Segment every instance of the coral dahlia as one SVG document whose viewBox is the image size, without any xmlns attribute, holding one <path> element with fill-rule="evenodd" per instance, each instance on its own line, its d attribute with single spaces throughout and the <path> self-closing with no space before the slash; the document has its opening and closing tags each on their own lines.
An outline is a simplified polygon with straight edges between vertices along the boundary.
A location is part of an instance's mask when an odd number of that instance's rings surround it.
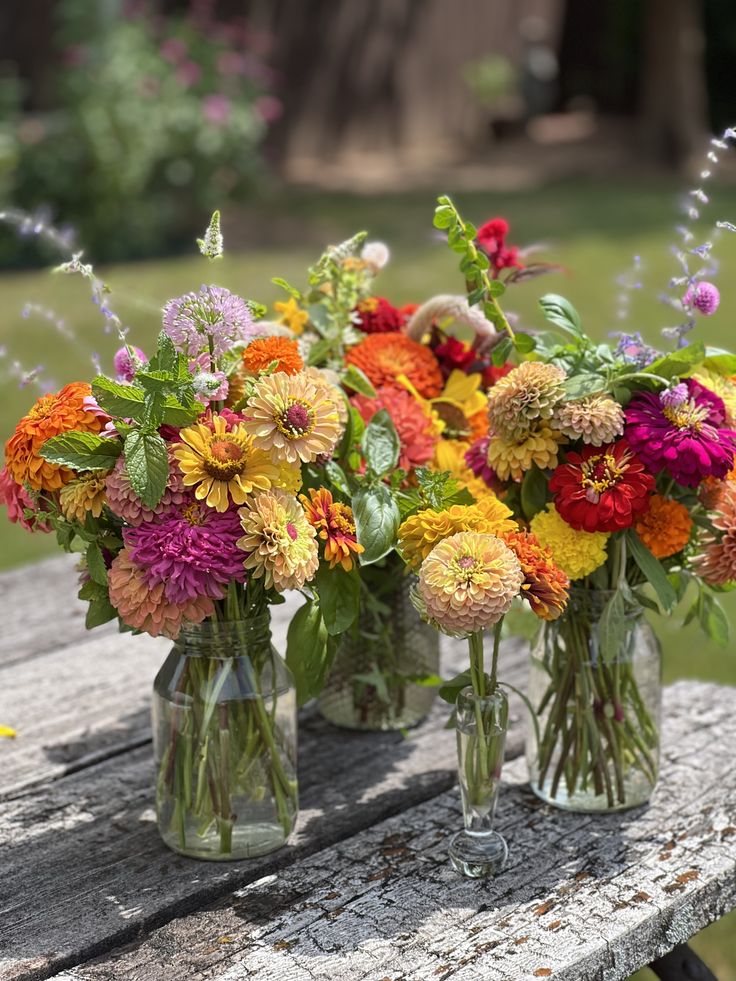
<svg viewBox="0 0 736 981">
<path fill-rule="evenodd" d="M 729 484 L 720 501 L 720 513 L 713 518 L 712 523 L 717 532 L 716 536 L 707 538 L 704 542 L 704 551 L 694 561 L 694 571 L 710 585 L 723 586 L 736 581 L 736 484 Z"/>
<path fill-rule="evenodd" d="M 169 474 L 166 488 L 160 502 L 152 509 L 143 504 L 132 486 L 126 469 L 124 455 L 119 456 L 111 473 L 107 475 L 105 483 L 106 502 L 111 512 L 131 526 L 136 526 L 145 521 L 150 521 L 171 507 L 183 503 L 185 496 L 183 477 L 174 454 L 174 445 L 168 444 L 167 448 L 169 464 Z"/>
</svg>

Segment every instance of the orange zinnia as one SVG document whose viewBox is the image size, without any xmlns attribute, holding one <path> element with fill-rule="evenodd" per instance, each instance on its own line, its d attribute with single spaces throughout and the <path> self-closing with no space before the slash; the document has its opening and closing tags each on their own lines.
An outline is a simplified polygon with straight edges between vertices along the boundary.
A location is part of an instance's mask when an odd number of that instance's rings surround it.
<svg viewBox="0 0 736 981">
<path fill-rule="evenodd" d="M 661 559 L 671 556 L 682 550 L 689 540 L 693 524 L 692 520 L 685 506 L 678 502 L 656 494 L 650 498 L 648 510 L 639 518 L 635 526 L 636 531 L 643 542 L 656 558 Z"/>
<path fill-rule="evenodd" d="M 294 375 L 303 369 L 304 364 L 298 350 L 298 344 L 294 339 L 278 336 L 254 339 L 244 350 L 242 356 L 244 366 L 252 374 L 257 374 L 265 370 L 275 362 L 274 371 Z"/>
<path fill-rule="evenodd" d="M 551 550 L 541 544 L 533 533 L 520 530 L 507 533 L 502 536 L 504 542 L 516 554 L 525 577 L 521 590 L 521 596 L 528 601 L 533 611 L 539 618 L 549 621 L 557 619 L 565 609 L 569 596 L 569 577 L 555 564 Z"/>
<path fill-rule="evenodd" d="M 63 387 L 58 393 L 45 395 L 39 398 L 26 416 L 21 419 L 12 435 L 5 445 L 6 468 L 17 485 L 27 485 L 34 490 L 56 491 L 74 478 L 75 474 L 72 470 L 46 461 L 40 454 L 40 449 L 46 441 L 59 434 L 74 430 L 79 431 L 100 432 L 106 419 L 85 408 L 84 400 L 91 395 L 91 387 L 85 383 L 74 382 Z"/>
<path fill-rule="evenodd" d="M 352 509 L 347 505 L 334 501 L 329 489 L 309 490 L 311 500 L 302 494 L 299 499 L 306 513 L 307 519 L 316 530 L 320 539 L 324 542 L 324 556 L 332 569 L 339 563 L 347 573 L 352 570 L 353 564 L 353 556 L 361 553 L 365 550 L 357 541 L 355 524 Z"/>
<path fill-rule="evenodd" d="M 345 360 L 362 370 L 374 386 L 379 387 L 387 385 L 398 387 L 398 377 L 405 376 L 422 397 L 431 398 L 438 396 L 443 389 L 443 380 L 438 361 L 430 349 L 400 333 L 370 334 L 346 353 Z"/>
</svg>

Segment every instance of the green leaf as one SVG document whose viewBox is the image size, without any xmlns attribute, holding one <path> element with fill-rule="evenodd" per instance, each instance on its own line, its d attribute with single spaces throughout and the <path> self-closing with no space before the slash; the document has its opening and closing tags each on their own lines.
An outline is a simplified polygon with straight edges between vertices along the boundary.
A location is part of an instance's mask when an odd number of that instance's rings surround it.
<svg viewBox="0 0 736 981">
<path fill-rule="evenodd" d="M 270 281 L 275 285 L 286 292 L 290 297 L 298 301 L 302 300 L 302 295 L 300 291 L 291 285 L 285 280 L 279 277 L 275 277 Z"/>
<path fill-rule="evenodd" d="M 566 379 L 562 384 L 566 401 L 573 401 L 581 398 L 587 395 L 603 391 L 606 386 L 605 380 L 599 375 L 588 373 L 582 373 Z"/>
<path fill-rule="evenodd" d="M 348 479 L 342 468 L 333 460 L 329 460 L 325 466 L 325 472 L 330 482 L 337 491 L 346 496 L 349 497 L 351 493 Z"/>
<path fill-rule="evenodd" d="M 504 365 L 508 360 L 514 348 L 514 344 L 509 337 L 505 337 L 498 343 L 494 346 L 492 353 L 492 362 L 494 366 L 499 367 Z"/>
<path fill-rule="evenodd" d="M 146 433 L 136 429 L 127 436 L 124 444 L 125 464 L 132 488 L 144 504 L 153 509 L 160 501 L 166 487 L 169 470 L 166 443 L 158 433 Z"/>
<path fill-rule="evenodd" d="M 443 683 L 439 689 L 439 695 L 444 701 L 454 705 L 460 693 L 464 688 L 472 685 L 472 680 L 470 671 L 466 670 L 447 681 Z"/>
<path fill-rule="evenodd" d="M 669 379 L 688 375 L 694 368 L 702 363 L 705 357 L 705 348 L 702 342 L 692 344 L 657 359 L 649 365 L 642 369 L 642 374 L 653 374 Z"/>
<path fill-rule="evenodd" d="M 578 312 L 566 298 L 556 294 L 547 294 L 538 301 L 546 319 L 565 332 L 580 340 L 586 339 Z"/>
<path fill-rule="evenodd" d="M 535 338 L 528 334 L 520 331 L 515 334 L 514 346 L 518 353 L 524 354 L 532 352 L 536 346 Z"/>
<path fill-rule="evenodd" d="M 361 564 L 366 565 L 376 562 L 394 548 L 400 519 L 398 508 L 390 491 L 384 484 L 379 484 L 374 487 L 361 487 L 352 498 L 353 514 L 355 519 L 358 542 L 365 548 L 360 557 Z"/>
<path fill-rule="evenodd" d="M 538 466 L 534 465 L 525 475 L 521 487 L 521 503 L 524 516 L 528 521 L 545 508 L 547 501 L 547 479 Z"/>
<path fill-rule="evenodd" d="M 180 356 L 175 347 L 170 337 L 163 331 L 158 334 L 156 355 L 150 361 L 144 370 L 162 371 L 177 375 Z"/>
<path fill-rule="evenodd" d="M 169 394 L 164 400 L 162 418 L 163 423 L 178 428 L 190 425 L 202 413 L 202 404 L 197 401 L 191 393 L 181 393 L 179 398 Z"/>
<path fill-rule="evenodd" d="M 386 677 L 377 666 L 374 665 L 370 672 L 355 674 L 352 676 L 353 680 L 358 682 L 373 689 L 378 700 L 384 704 L 391 705 L 391 699 L 388 688 Z"/>
<path fill-rule="evenodd" d="M 107 470 L 113 467 L 122 447 L 118 440 L 111 438 L 103 438 L 93 433 L 77 431 L 70 431 L 51 438 L 44 443 L 40 451 L 41 456 L 47 461 L 76 470 Z"/>
<path fill-rule="evenodd" d="M 613 661 L 620 657 L 625 640 L 625 630 L 626 620 L 624 600 L 623 594 L 617 589 L 605 605 L 598 623 L 598 633 L 599 647 L 602 658 L 607 661 Z"/>
<path fill-rule="evenodd" d="M 92 384 L 92 394 L 99 405 L 113 417 L 128 418 L 138 421 L 142 417 L 144 410 L 144 392 L 139 388 L 117 382 L 104 376 L 98 376 Z"/>
<path fill-rule="evenodd" d="M 88 630 L 110 621 L 118 616 L 117 611 L 110 602 L 108 596 L 91 599 L 86 616 L 85 625 Z"/>
<path fill-rule="evenodd" d="M 331 569 L 324 563 L 320 563 L 314 580 L 318 594 L 323 619 L 327 632 L 331 635 L 341 635 L 356 621 L 360 608 L 360 578 L 356 566 L 349 574 L 339 565 Z"/>
<path fill-rule="evenodd" d="M 703 363 L 705 367 L 719 374 L 726 376 L 730 376 L 736 374 L 736 355 L 729 352 L 718 349 L 708 348 L 706 352 L 706 357 Z"/>
<path fill-rule="evenodd" d="M 334 655 L 334 649 L 323 621 L 319 601 L 309 600 L 297 610 L 288 627 L 287 636 L 286 662 L 295 679 L 297 698 L 300 705 L 317 696 L 322 689 Z"/>
<path fill-rule="evenodd" d="M 631 554 L 639 568 L 654 590 L 658 597 L 663 608 L 668 612 L 674 607 L 677 601 L 676 593 L 669 581 L 664 568 L 659 561 L 644 544 L 635 531 L 630 529 L 627 535 L 627 541 Z"/>
<path fill-rule="evenodd" d="M 328 338 L 317 341 L 310 347 L 307 361 L 310 366 L 314 366 L 318 365 L 326 359 L 331 353 L 334 341 Z"/>
<path fill-rule="evenodd" d="M 77 594 L 79 599 L 89 601 L 99 599 L 108 599 L 108 591 L 107 586 L 104 586 L 90 579 L 81 586 Z"/>
<path fill-rule="evenodd" d="M 107 571 L 102 553 L 98 543 L 94 541 L 89 546 L 86 553 L 86 560 L 87 566 L 91 580 L 102 586 L 106 586 L 108 580 Z"/>
<path fill-rule="evenodd" d="M 708 637 L 721 647 L 727 647 L 730 639 L 730 625 L 726 615 L 715 596 L 706 592 L 702 592 L 699 610 L 699 621 L 702 628 Z"/>
<path fill-rule="evenodd" d="M 361 447 L 369 472 L 376 477 L 380 478 L 396 468 L 399 459 L 400 449 L 400 441 L 393 422 L 387 410 L 381 409 L 371 419 L 366 428 L 361 441 Z"/>
<path fill-rule="evenodd" d="M 453 208 L 446 205 L 440 205 L 435 210 L 433 220 L 434 227 L 440 229 L 445 229 L 450 227 L 453 223 L 455 219 L 455 216 Z"/>
<path fill-rule="evenodd" d="M 342 376 L 342 384 L 346 387 L 361 394 L 372 398 L 376 396 L 376 392 L 374 387 L 362 370 L 353 364 L 349 364 Z"/>
</svg>

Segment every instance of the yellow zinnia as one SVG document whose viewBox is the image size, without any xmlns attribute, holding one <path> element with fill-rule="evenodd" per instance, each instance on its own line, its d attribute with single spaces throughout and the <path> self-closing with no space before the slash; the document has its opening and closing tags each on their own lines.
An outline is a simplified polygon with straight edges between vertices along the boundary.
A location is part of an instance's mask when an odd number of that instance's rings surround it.
<svg viewBox="0 0 736 981">
<path fill-rule="evenodd" d="M 535 515 L 530 524 L 531 530 L 541 544 L 549 549 L 556 564 L 573 580 L 579 579 L 593 572 L 605 562 L 607 557 L 606 545 L 610 535 L 603 532 L 588 532 L 575 530 L 560 516 L 553 504 L 549 504 L 546 510 Z"/>
<path fill-rule="evenodd" d="M 106 479 L 109 472 L 93 471 L 88 471 L 81 474 L 61 489 L 59 501 L 62 515 L 69 521 L 76 520 L 83 524 L 88 513 L 92 514 L 95 518 L 100 516 L 106 500 Z"/>
<path fill-rule="evenodd" d="M 474 505 L 454 505 L 440 512 L 429 509 L 422 510 L 406 519 L 399 528 L 398 539 L 399 550 L 409 566 L 415 569 L 427 557 L 437 543 L 461 531 L 471 531 L 486 534 L 500 535 L 515 530 L 517 526 L 509 509 L 490 492 Z"/>
<path fill-rule="evenodd" d="M 179 436 L 181 442 L 173 450 L 183 476 L 184 487 L 195 487 L 195 497 L 220 512 L 226 511 L 231 500 L 241 506 L 249 494 L 285 484 L 282 463 L 273 461 L 268 451 L 256 447 L 241 423 L 228 430 L 226 419 L 216 413 L 212 418 L 212 426 L 198 423 L 181 430 Z"/>
</svg>

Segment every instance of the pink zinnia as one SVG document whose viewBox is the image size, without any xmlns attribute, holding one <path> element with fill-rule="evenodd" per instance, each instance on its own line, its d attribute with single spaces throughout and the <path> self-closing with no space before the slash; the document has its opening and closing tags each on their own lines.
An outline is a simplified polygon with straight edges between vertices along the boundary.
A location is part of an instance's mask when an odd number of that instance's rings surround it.
<svg viewBox="0 0 736 981">
<path fill-rule="evenodd" d="M 133 562 L 144 569 L 149 587 L 163 584 L 166 598 L 170 603 L 183 604 L 200 596 L 223 599 L 230 581 L 243 582 L 246 578 L 243 553 L 236 544 L 242 533 L 239 516 L 236 510 L 218 512 L 192 497 L 184 505 L 170 509 L 158 519 L 123 531 L 123 537 Z"/>
<path fill-rule="evenodd" d="M 5 466 L 0 471 L 0 503 L 7 507 L 9 520 L 13 523 L 19 523 L 25 530 L 32 531 L 50 532 L 52 529 L 48 522 L 43 521 L 36 517 L 29 519 L 25 517 L 25 510 L 32 510 L 38 516 L 41 510 L 36 502 L 28 493 L 25 488 L 14 481 L 9 474 Z"/>
<path fill-rule="evenodd" d="M 382 387 L 377 390 L 375 398 L 357 395 L 351 399 L 352 404 L 360 413 L 365 422 L 369 422 L 376 413 L 382 409 L 386 410 L 394 423 L 400 443 L 399 467 L 409 473 L 413 468 L 427 464 L 434 456 L 436 439 L 433 434 L 431 421 L 417 400 L 407 390 Z"/>
<path fill-rule="evenodd" d="M 663 404 L 658 393 L 639 392 L 627 406 L 625 436 L 631 447 L 651 473 L 655 474 L 664 468 L 683 486 L 697 486 L 706 476 L 721 479 L 732 469 L 736 450 L 736 432 L 721 427 L 725 414 L 722 400 L 712 392 L 698 384 L 687 380 L 688 399 L 676 406 Z"/>
<path fill-rule="evenodd" d="M 136 526 L 144 522 L 153 520 L 173 506 L 182 504 L 186 498 L 182 474 L 174 454 L 173 446 L 168 446 L 169 474 L 166 488 L 160 502 L 152 509 L 143 504 L 131 484 L 125 465 L 124 454 L 119 456 L 112 471 L 106 478 L 106 503 L 112 513 L 130 525 Z M 176 439 L 179 431 L 174 430 Z"/>
<path fill-rule="evenodd" d="M 736 580 L 736 485 L 729 483 L 724 489 L 719 499 L 718 506 L 720 512 L 712 518 L 713 526 L 720 534 L 706 542 L 704 552 L 694 560 L 694 570 L 706 583 L 716 586 L 722 586 Z"/>
</svg>

